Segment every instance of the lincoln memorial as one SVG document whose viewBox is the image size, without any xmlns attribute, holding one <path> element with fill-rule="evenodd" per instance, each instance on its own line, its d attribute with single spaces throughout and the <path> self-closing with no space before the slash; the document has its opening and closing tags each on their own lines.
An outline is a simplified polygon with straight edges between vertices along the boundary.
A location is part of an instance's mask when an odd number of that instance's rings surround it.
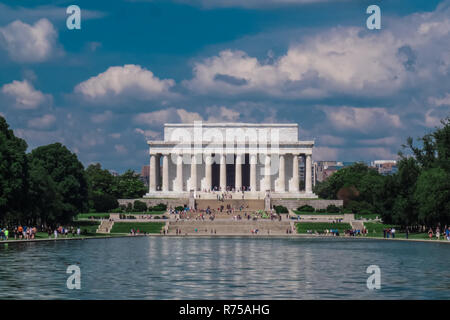
<svg viewBox="0 0 450 320">
<path fill-rule="evenodd" d="M 298 141 L 298 124 L 262 124 L 240 123 L 203 123 L 198 121 L 190 124 L 164 124 L 164 140 L 148 141 L 150 157 L 149 191 L 145 198 L 184 198 L 193 197 L 207 199 L 216 197 L 218 193 L 226 192 L 247 199 L 259 199 L 269 195 L 275 198 L 317 198 L 312 192 L 312 153 L 314 141 Z M 305 169 L 304 189 L 300 189 L 299 161 L 304 161 Z"/>
</svg>

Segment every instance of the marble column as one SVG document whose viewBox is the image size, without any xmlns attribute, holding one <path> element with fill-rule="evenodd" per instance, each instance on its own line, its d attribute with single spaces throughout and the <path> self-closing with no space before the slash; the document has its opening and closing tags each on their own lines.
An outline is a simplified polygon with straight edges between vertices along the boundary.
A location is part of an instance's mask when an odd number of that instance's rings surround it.
<svg viewBox="0 0 450 320">
<path fill-rule="evenodd" d="M 285 156 L 282 154 L 280 154 L 279 157 L 279 173 L 278 184 L 278 188 L 280 192 L 284 192 L 285 190 Z"/>
<path fill-rule="evenodd" d="M 196 155 L 192 155 L 191 158 L 191 169 L 190 184 L 190 189 L 196 191 L 197 189 L 197 170 Z"/>
<path fill-rule="evenodd" d="M 297 192 L 299 191 L 299 165 L 298 154 L 293 154 L 293 162 L 292 169 L 293 167 L 292 186 L 292 191 Z"/>
<path fill-rule="evenodd" d="M 207 154 L 205 158 L 205 187 L 207 191 L 211 190 L 212 184 L 212 158 L 211 154 Z"/>
<path fill-rule="evenodd" d="M 265 158 L 264 177 L 264 190 L 261 187 L 261 191 L 263 191 L 270 190 L 271 188 L 271 156 L 270 154 L 266 154 Z"/>
<path fill-rule="evenodd" d="M 256 171 L 257 155 L 255 154 L 250 154 L 250 189 L 252 192 L 256 192 L 257 191 L 256 178 Z"/>
<path fill-rule="evenodd" d="M 152 154 L 151 153 L 150 157 L 149 180 L 149 192 L 153 192 L 156 191 L 156 155 Z"/>
<path fill-rule="evenodd" d="M 177 157 L 177 167 L 176 184 L 176 188 L 174 188 L 176 192 L 177 191 L 179 192 L 183 191 L 183 158 L 182 154 L 178 154 Z"/>
<path fill-rule="evenodd" d="M 166 191 L 165 192 L 169 191 L 169 155 L 167 154 L 163 154 L 163 167 L 162 186 L 162 191 Z"/>
<path fill-rule="evenodd" d="M 235 190 L 237 191 L 241 191 L 242 187 L 242 162 L 243 155 L 241 154 L 237 154 L 236 156 L 236 160 L 235 167 L 236 165 L 235 172 Z"/>
<path fill-rule="evenodd" d="M 305 174 L 305 192 L 308 193 L 312 193 L 312 175 L 311 177 L 312 171 L 312 166 L 311 168 L 312 162 L 311 155 L 309 154 L 306 155 Z"/>
<path fill-rule="evenodd" d="M 161 154 L 158 154 L 156 157 L 156 189 L 157 191 L 161 191 L 161 187 L 163 187 L 160 185 L 161 179 L 161 162 L 160 164 L 161 158 Z"/>
<path fill-rule="evenodd" d="M 221 154 L 220 159 L 220 185 L 221 191 L 226 191 L 226 154 Z"/>
</svg>

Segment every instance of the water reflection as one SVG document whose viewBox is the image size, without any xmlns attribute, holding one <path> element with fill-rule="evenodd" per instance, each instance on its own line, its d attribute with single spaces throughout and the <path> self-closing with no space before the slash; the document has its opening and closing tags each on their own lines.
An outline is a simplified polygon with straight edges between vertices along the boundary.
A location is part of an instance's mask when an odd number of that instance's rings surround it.
<svg viewBox="0 0 450 320">
<path fill-rule="evenodd" d="M 275 299 L 450 299 L 449 244 L 417 243 L 340 239 L 270 239 L 230 238 L 119 238 L 77 241 L 65 241 L 1 245 L 0 250 L 0 298 L 51 299 L 55 298 L 72 299 Z M 382 273 L 382 290 L 370 291 L 366 288 L 366 267 L 372 264 L 379 265 Z M 77 263 L 81 269 L 81 290 L 70 290 L 66 288 L 66 267 Z"/>
</svg>

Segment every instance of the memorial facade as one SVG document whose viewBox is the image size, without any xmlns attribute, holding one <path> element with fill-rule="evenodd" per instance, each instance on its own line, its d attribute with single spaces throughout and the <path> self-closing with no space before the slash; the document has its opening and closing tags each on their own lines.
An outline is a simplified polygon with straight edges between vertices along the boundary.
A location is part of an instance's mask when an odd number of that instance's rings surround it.
<svg viewBox="0 0 450 320">
<path fill-rule="evenodd" d="M 209 123 L 195 122 L 191 124 L 164 124 L 164 140 L 148 142 L 150 154 L 150 166 L 149 189 L 146 197 L 171 198 L 182 198 L 193 197 L 206 199 L 215 197 L 224 191 L 246 199 L 258 199 L 269 195 L 275 198 L 315 198 L 312 189 L 312 152 L 315 141 L 298 141 L 298 124 L 261 124 L 239 123 Z M 304 189 L 300 189 L 299 172 L 299 161 L 305 161 L 305 173 Z"/>
</svg>

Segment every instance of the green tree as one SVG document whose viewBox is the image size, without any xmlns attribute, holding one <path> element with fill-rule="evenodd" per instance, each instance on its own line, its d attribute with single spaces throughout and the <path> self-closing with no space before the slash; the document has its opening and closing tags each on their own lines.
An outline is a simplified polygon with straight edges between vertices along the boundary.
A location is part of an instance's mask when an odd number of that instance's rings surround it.
<svg viewBox="0 0 450 320">
<path fill-rule="evenodd" d="M 77 213 L 85 211 L 88 205 L 88 186 L 84 171 L 83 165 L 78 160 L 76 154 L 72 153 L 64 146 L 59 143 L 55 143 L 46 146 L 42 146 L 35 149 L 28 155 L 28 160 L 30 168 L 30 188 L 29 199 L 31 204 L 30 209 L 34 217 L 39 217 L 41 221 L 49 224 L 66 223 L 70 221 Z"/>
<path fill-rule="evenodd" d="M 418 178 L 414 194 L 415 201 L 419 204 L 418 211 L 418 219 L 422 225 L 433 226 L 439 223 L 446 225 L 450 223 L 450 173 L 441 168 L 432 168 L 423 171 Z"/>
<path fill-rule="evenodd" d="M 102 168 L 100 164 L 96 163 L 97 164 L 92 164 L 88 166 L 85 170 L 90 192 L 97 195 L 104 194 L 113 194 L 114 176 L 107 170 Z"/>
<path fill-rule="evenodd" d="M 27 145 L 25 141 L 16 137 L 4 118 L 0 116 L 0 221 L 5 220 L 20 220 L 23 215 L 25 208 L 27 193 L 27 180 L 28 172 L 26 154 Z"/>
<path fill-rule="evenodd" d="M 140 178 L 140 175 L 135 173 L 133 170 L 127 170 L 125 173 L 115 178 L 115 181 L 112 192 L 118 199 L 127 199 L 142 198 L 143 195 L 146 194 L 147 190 L 144 183 Z"/>
<path fill-rule="evenodd" d="M 395 182 L 396 186 L 395 191 L 395 199 L 391 211 L 391 218 L 387 214 L 383 215 L 387 223 L 391 222 L 400 224 L 406 226 L 416 225 L 418 222 L 418 211 L 417 209 L 418 205 L 415 200 L 414 195 L 417 179 L 420 173 L 420 167 L 415 158 L 411 157 L 400 159 L 398 166 L 398 172 L 395 176 Z"/>
<path fill-rule="evenodd" d="M 115 178 L 108 170 L 102 169 L 101 164 L 98 163 L 89 165 L 85 171 L 88 184 L 89 196 L 89 208 L 93 209 L 97 212 L 107 212 L 118 207 L 117 199 L 113 191 L 114 189 L 114 185 L 116 182 Z"/>
<path fill-rule="evenodd" d="M 109 212 L 114 209 L 116 209 L 119 207 L 119 203 L 115 197 L 111 195 L 107 194 L 95 194 L 95 193 L 89 196 L 89 205 L 97 212 Z"/>
</svg>

